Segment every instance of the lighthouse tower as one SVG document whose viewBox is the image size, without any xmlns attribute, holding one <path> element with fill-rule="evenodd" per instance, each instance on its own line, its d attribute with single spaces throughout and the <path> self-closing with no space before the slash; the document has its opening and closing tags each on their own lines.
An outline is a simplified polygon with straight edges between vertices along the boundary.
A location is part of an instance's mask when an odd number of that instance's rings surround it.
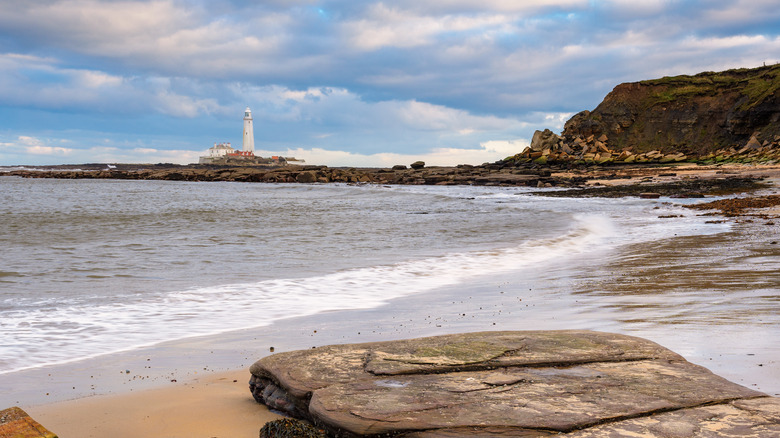
<svg viewBox="0 0 780 438">
<path fill-rule="evenodd" d="M 245 111 L 244 117 L 243 138 L 243 146 L 242 150 L 245 152 L 254 153 L 254 143 L 253 124 L 253 120 L 250 108 L 248 106 Z"/>
</svg>

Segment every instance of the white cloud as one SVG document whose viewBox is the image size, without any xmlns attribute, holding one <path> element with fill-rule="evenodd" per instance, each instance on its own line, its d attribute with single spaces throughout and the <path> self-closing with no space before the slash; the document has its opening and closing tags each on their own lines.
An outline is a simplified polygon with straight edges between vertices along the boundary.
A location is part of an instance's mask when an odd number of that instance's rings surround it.
<svg viewBox="0 0 780 438">
<path fill-rule="evenodd" d="M 46 2 L 0 2 L 0 27 L 11 30 L 45 47 L 60 47 L 72 52 L 118 61 L 122 64 L 150 70 L 157 74 L 214 77 L 234 76 L 239 72 L 245 73 L 279 69 L 283 62 L 257 62 L 272 54 L 279 54 L 287 35 L 286 26 L 291 23 L 289 15 L 269 12 L 252 16 L 222 16 L 219 12 L 206 9 L 209 5 L 169 0 L 139 0 L 111 1 L 89 0 L 57 0 Z"/>
<path fill-rule="evenodd" d="M 525 140 L 501 140 L 481 143 L 478 148 L 465 149 L 447 148 L 436 148 L 430 151 L 417 154 L 384 153 L 368 154 L 362 154 L 344 151 L 330 150 L 319 148 L 297 148 L 287 149 L 282 155 L 305 160 L 307 164 L 313 164 L 333 166 L 380 167 L 390 167 L 397 164 L 408 164 L 420 160 L 431 166 L 454 166 L 460 164 L 481 164 L 487 162 L 493 162 L 521 152 L 530 143 Z M 280 152 L 262 151 L 262 153 L 269 155 L 275 155 Z"/>
<path fill-rule="evenodd" d="M 191 117 L 227 112 L 213 97 L 201 98 L 175 92 L 174 88 L 183 84 L 189 88 L 189 92 L 197 91 L 197 84 L 182 78 L 148 77 L 144 78 L 127 78 L 96 70 L 62 68 L 60 60 L 15 54 L 0 54 L 0 100 L 6 104 L 31 105 L 46 109 L 79 108 L 91 111 L 110 110 L 122 113 L 132 110 L 143 113 L 156 112 L 177 117 Z"/>
<path fill-rule="evenodd" d="M 178 117 L 186 117 L 193 118 L 202 115 L 206 115 L 221 111 L 224 109 L 217 103 L 216 99 L 198 99 L 184 95 L 176 94 L 168 90 L 164 90 L 157 93 L 154 101 L 159 112 Z"/>
<path fill-rule="evenodd" d="M 648 15 L 653 14 L 658 14 L 667 9 L 675 6 L 668 0 L 606 0 L 604 2 L 609 9 L 616 9 L 622 14 L 634 16 Z"/>
<path fill-rule="evenodd" d="M 127 53 L 132 46 L 149 44 L 155 38 L 192 23 L 194 18 L 191 9 L 179 8 L 171 1 L 115 1 L 109 2 L 94 0 L 66 0 L 46 2 L 0 2 L 0 22 L 4 27 L 22 29 L 27 28 L 40 33 L 40 37 L 61 37 L 51 43 L 62 43 L 75 46 L 81 45 L 80 49 L 92 54 L 114 54 Z"/>
<path fill-rule="evenodd" d="M 316 88 L 310 88 L 306 90 L 284 90 L 279 93 L 279 97 L 286 99 L 295 101 L 302 102 L 308 99 L 323 97 L 323 90 Z"/>
<path fill-rule="evenodd" d="M 59 147 L 41 146 L 28 146 L 24 148 L 25 153 L 31 155 L 61 156 L 65 156 L 65 157 L 73 155 L 74 151 L 73 149 Z"/>
<path fill-rule="evenodd" d="M 73 76 L 74 86 L 78 86 L 86 88 L 116 87 L 121 86 L 124 78 L 98 71 L 78 70 L 73 70 Z"/>
<path fill-rule="evenodd" d="M 341 134 L 359 131 L 364 132 L 366 142 L 397 137 L 399 142 L 405 136 L 426 135 L 427 140 L 447 142 L 453 136 L 473 136 L 491 133 L 497 136 L 505 136 L 511 132 L 524 129 L 526 124 L 515 119 L 486 115 L 473 115 L 467 111 L 414 100 L 401 101 L 393 100 L 374 102 L 364 101 L 359 95 L 342 88 L 322 87 L 296 91 L 277 86 L 251 87 L 236 85 L 234 89 L 235 94 L 250 102 L 256 122 L 266 120 L 278 122 L 307 124 L 314 131 L 311 136 L 323 139 L 333 137 L 337 139 Z M 456 145 L 462 147 L 462 141 Z"/>
<path fill-rule="evenodd" d="M 69 148 L 46 145 L 44 141 L 37 138 L 29 136 L 18 136 L 16 143 L 3 143 L 9 151 L 29 155 L 41 155 L 63 157 L 71 156 L 75 150 Z"/>
<path fill-rule="evenodd" d="M 687 38 L 680 43 L 680 47 L 691 50 L 710 50 L 727 49 L 750 46 L 761 46 L 766 45 L 769 41 L 764 35 L 734 35 L 726 37 L 717 37 L 701 38 L 691 37 Z"/>
<path fill-rule="evenodd" d="M 768 19 L 775 20 L 780 16 L 780 10 L 776 0 L 736 0 L 738 1 L 718 2 L 711 7 L 704 10 L 701 18 L 702 22 L 710 24 L 719 27 L 726 25 L 731 25 L 749 23 Z"/>
<path fill-rule="evenodd" d="M 386 114 L 395 116 L 405 128 L 426 131 L 434 131 L 457 132 L 463 134 L 465 130 L 470 133 L 486 130 L 503 129 L 518 122 L 512 120 L 491 116 L 474 116 L 465 111 L 413 100 L 405 102 L 388 102 L 381 105 L 387 108 Z"/>
<path fill-rule="evenodd" d="M 577 9 L 586 7 L 588 4 L 588 0 L 525 0 L 521 1 L 515 0 L 429 0 L 424 2 L 417 0 L 398 0 L 393 4 L 399 4 L 410 9 L 423 11 L 431 13 L 444 13 L 478 11 L 492 10 L 504 12 L 523 13 L 532 13 L 540 10 L 549 9 L 569 9 L 573 8 Z"/>
<path fill-rule="evenodd" d="M 515 19 L 511 16 L 485 13 L 473 15 L 446 15 L 442 16 L 420 15 L 412 11 L 389 7 L 382 3 L 376 3 L 370 7 L 366 16 L 359 19 L 347 21 L 342 24 L 342 29 L 351 45 L 360 50 L 372 51 L 385 47 L 407 48 L 436 43 L 434 36 L 446 32 L 464 32 L 477 29 L 484 30 L 496 28 L 505 28 Z"/>
<path fill-rule="evenodd" d="M 64 147 L 59 145 L 72 143 L 67 139 L 41 138 L 29 136 L 19 136 L 11 141 L 0 142 L 0 163 L 8 165 L 13 164 L 65 164 L 96 163 L 157 163 L 162 162 L 178 164 L 197 163 L 198 158 L 203 152 L 188 150 L 176 149 L 172 150 L 148 147 L 140 147 L 128 148 L 124 145 L 108 146 L 103 145 L 79 147 Z"/>
</svg>

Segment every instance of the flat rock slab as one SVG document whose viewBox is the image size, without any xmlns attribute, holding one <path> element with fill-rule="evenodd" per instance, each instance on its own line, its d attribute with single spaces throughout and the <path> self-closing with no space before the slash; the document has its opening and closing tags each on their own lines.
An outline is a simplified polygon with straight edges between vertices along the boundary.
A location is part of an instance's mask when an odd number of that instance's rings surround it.
<svg viewBox="0 0 780 438">
<path fill-rule="evenodd" d="M 0 411 L 0 438 L 58 438 L 55 434 L 49 431 L 33 419 L 24 411 L 18 407 L 13 407 Z"/>
<path fill-rule="evenodd" d="M 778 400 L 728 381 L 650 341 L 630 336 L 588 331 L 525 331 L 468 333 L 388 342 L 328 346 L 314 349 L 281 353 L 264 358 L 252 365 L 250 388 L 256 400 L 296 417 L 307 419 L 337 436 L 379 436 L 436 437 L 481 436 L 540 437 L 563 433 L 578 437 L 625 436 L 691 437 L 698 436 L 779 436 L 780 406 Z"/>
</svg>

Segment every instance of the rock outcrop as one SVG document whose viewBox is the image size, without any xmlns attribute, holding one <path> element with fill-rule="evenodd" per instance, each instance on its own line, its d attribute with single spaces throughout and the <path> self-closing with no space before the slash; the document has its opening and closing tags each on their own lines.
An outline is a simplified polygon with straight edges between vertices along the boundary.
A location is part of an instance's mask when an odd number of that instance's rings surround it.
<svg viewBox="0 0 780 438">
<path fill-rule="evenodd" d="M 780 64 L 767 67 L 701 73 L 694 76 L 679 76 L 617 85 L 593 111 L 582 111 L 567 121 L 560 136 L 547 129 L 535 132 L 530 146 L 521 153 L 506 159 L 515 162 L 530 162 L 545 164 L 573 162 L 581 164 L 613 164 L 670 163 L 688 161 L 711 163 L 729 162 L 752 163 L 777 163 L 780 159 Z"/>
<path fill-rule="evenodd" d="M 780 64 L 760 68 L 701 73 L 693 76 L 679 76 L 617 85 L 593 111 L 584 111 L 571 118 L 565 125 L 562 137 L 568 141 L 606 135 L 613 150 L 631 149 L 634 153 L 644 153 L 656 150 L 663 154 L 680 153 L 690 156 L 703 156 L 733 147 L 738 150 L 745 146 L 754 151 L 777 142 L 780 137 Z"/>
<path fill-rule="evenodd" d="M 416 437 L 505 436 L 541 437 L 559 434 L 575 437 L 606 436 L 693 437 L 706 430 L 707 436 L 774 436 L 780 433 L 780 400 L 727 381 L 652 342 L 635 337 L 588 331 L 530 331 L 526 332 L 484 332 L 375 343 L 327 346 L 309 350 L 280 353 L 261 359 L 251 367 L 250 390 L 257 401 L 326 429 L 333 436 L 393 436 Z"/>
<path fill-rule="evenodd" d="M 538 166 L 519 163 L 500 162 L 475 166 L 464 165 L 452 167 L 423 167 L 424 163 L 413 163 L 411 169 L 401 166 L 396 166 L 392 169 L 370 168 L 332 168 L 325 166 L 297 166 L 281 167 L 270 169 L 258 167 L 228 167 L 193 165 L 185 166 L 124 168 L 93 170 L 78 169 L 72 170 L 14 170 L 5 174 L 31 178 L 98 179 L 168 180 L 181 181 L 227 181 L 250 182 L 291 183 L 364 183 L 387 184 L 432 185 L 467 185 L 536 186 L 542 184 L 559 185 L 562 181 L 551 178 L 550 169 L 543 169 Z"/>
<path fill-rule="evenodd" d="M 592 196 L 603 197 L 637 196 L 641 193 L 650 191 L 659 193 L 664 196 L 687 197 L 701 197 L 705 195 L 742 193 L 765 187 L 762 176 L 713 175 L 708 177 L 680 178 L 669 180 L 657 180 L 652 177 L 664 175 L 663 169 L 636 165 L 624 165 L 616 170 L 607 166 L 595 166 L 585 171 L 575 169 L 567 173 L 551 174 L 557 165 L 544 166 L 522 161 L 513 161 L 509 159 L 494 163 L 488 163 L 478 166 L 461 165 L 456 167 L 427 167 L 422 169 L 340 168 L 329 168 L 325 166 L 299 166 L 270 169 L 230 167 L 186 166 L 124 168 L 112 170 L 70 170 L 62 169 L 40 170 L 15 170 L 5 174 L 28 178 L 160 180 L 188 181 L 192 182 L 225 181 L 265 183 L 342 183 L 353 184 L 454 185 L 550 187 L 567 188 L 572 190 L 545 191 L 544 196 L 588 197 Z M 630 184 L 602 186 L 600 180 L 633 180 Z M 596 180 L 599 187 L 585 187 L 588 180 Z M 568 168 L 566 164 L 560 164 L 557 169 Z"/>
</svg>

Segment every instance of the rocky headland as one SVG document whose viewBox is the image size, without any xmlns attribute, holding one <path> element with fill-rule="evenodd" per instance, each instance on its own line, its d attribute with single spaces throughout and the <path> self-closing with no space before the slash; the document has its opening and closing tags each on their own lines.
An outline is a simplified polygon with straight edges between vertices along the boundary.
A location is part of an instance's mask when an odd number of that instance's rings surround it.
<svg viewBox="0 0 780 438">
<path fill-rule="evenodd" d="M 549 130 L 536 131 L 529 148 L 510 159 L 522 162 L 534 161 L 538 163 L 565 162 L 593 164 L 700 162 L 706 164 L 726 162 L 755 163 L 777 163 L 780 158 L 780 64 L 751 69 L 739 69 L 720 72 L 706 72 L 691 76 L 687 75 L 620 84 L 592 111 L 582 111 L 565 123 L 563 133 L 558 135 Z"/>
</svg>

